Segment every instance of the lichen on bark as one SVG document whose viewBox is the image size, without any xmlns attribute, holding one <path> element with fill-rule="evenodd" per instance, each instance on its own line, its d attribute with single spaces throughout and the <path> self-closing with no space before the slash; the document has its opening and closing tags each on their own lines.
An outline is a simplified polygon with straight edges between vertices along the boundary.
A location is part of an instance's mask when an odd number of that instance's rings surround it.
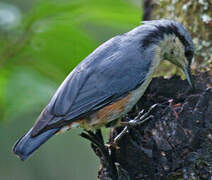
<svg viewBox="0 0 212 180">
<path fill-rule="evenodd" d="M 181 22 L 187 29 L 190 32 L 194 42 L 195 48 L 195 59 L 192 65 L 193 72 L 197 72 L 208 71 L 212 74 L 212 0 L 163 0 L 157 1 L 159 0 L 154 0 L 153 3 L 152 19 L 157 19 L 166 18 L 175 20 Z"/>
</svg>

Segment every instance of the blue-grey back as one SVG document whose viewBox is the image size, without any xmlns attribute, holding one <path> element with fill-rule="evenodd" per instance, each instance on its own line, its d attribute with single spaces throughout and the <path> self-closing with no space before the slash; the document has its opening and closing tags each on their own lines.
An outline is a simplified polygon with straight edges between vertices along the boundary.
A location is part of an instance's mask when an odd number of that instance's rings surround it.
<svg viewBox="0 0 212 180">
<path fill-rule="evenodd" d="M 54 97 L 52 99 L 47 107 L 48 111 L 56 115 L 63 115 L 67 119 L 75 118 L 83 113 L 92 112 L 90 111 L 96 110 L 96 105 L 99 108 L 118 99 L 122 96 L 126 95 L 129 91 L 134 89 L 143 82 L 150 66 L 151 60 L 153 57 L 151 52 L 149 56 L 142 52 L 139 39 L 135 37 L 131 38 L 128 34 L 124 34 L 115 37 L 103 44 L 92 53 L 75 68 L 70 74 L 61 86 Z"/>
</svg>

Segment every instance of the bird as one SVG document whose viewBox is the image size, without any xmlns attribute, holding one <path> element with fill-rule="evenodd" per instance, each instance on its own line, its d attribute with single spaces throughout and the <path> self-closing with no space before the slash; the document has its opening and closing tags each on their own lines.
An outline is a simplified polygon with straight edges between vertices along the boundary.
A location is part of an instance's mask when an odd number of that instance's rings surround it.
<svg viewBox="0 0 212 180">
<path fill-rule="evenodd" d="M 17 141 L 13 147 L 13 151 L 21 160 L 25 160 L 46 141 L 54 135 L 76 127 L 80 127 L 86 130 L 92 130 L 99 129 L 112 123 L 114 127 L 120 126 L 120 119 L 129 112 L 142 96 L 149 85 L 155 72 L 162 61 L 167 60 L 181 69 L 184 73 L 189 85 L 194 89 L 194 85 L 190 71 L 190 67 L 194 54 L 194 45 L 190 34 L 182 24 L 176 21 L 168 19 L 143 21 L 141 25 L 128 32 L 116 36 L 105 42 L 97 48 L 74 68 L 59 87 L 47 105 L 43 110 L 30 130 L 22 137 Z"/>
</svg>

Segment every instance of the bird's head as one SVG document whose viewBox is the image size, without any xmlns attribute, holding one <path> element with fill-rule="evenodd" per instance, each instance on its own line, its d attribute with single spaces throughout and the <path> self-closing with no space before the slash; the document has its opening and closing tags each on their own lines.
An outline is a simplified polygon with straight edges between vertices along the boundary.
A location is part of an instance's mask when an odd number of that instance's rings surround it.
<svg viewBox="0 0 212 180">
<path fill-rule="evenodd" d="M 194 52 L 192 46 L 191 47 L 188 43 L 184 44 L 182 42 L 177 36 L 173 36 L 168 40 L 166 48 L 164 48 L 164 58 L 177 66 L 181 69 L 182 69 L 190 86 L 194 89 L 194 85 L 190 71 L 190 66 L 193 58 Z"/>
<path fill-rule="evenodd" d="M 193 58 L 194 52 L 194 47 L 191 36 L 181 23 L 176 22 L 171 20 L 156 20 L 154 21 L 148 21 L 144 22 L 144 25 L 150 25 L 154 27 L 152 31 L 149 35 L 149 37 L 152 37 L 151 42 L 146 38 L 146 44 L 156 44 L 162 49 L 161 52 L 162 59 L 168 60 L 169 61 L 177 66 L 181 69 L 182 69 L 185 75 L 188 82 L 193 89 L 194 87 L 194 83 L 193 83 L 190 71 L 190 66 Z"/>
</svg>

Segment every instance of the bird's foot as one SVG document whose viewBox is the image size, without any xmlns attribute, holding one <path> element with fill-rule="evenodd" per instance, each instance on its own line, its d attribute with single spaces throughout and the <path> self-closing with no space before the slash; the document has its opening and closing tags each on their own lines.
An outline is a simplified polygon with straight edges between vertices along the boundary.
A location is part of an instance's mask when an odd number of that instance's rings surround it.
<svg viewBox="0 0 212 180">
<path fill-rule="evenodd" d="M 105 147 L 109 149 L 113 149 L 118 150 L 121 148 L 116 144 L 118 143 L 113 142 L 109 142 L 105 144 Z"/>
<path fill-rule="evenodd" d="M 153 104 L 145 114 L 143 109 L 134 119 L 127 122 L 121 122 L 121 125 L 124 126 L 125 126 L 123 130 L 114 138 L 114 142 L 111 144 L 117 144 L 120 139 L 126 134 L 128 133 L 130 128 L 133 128 L 142 124 L 143 124 L 150 119 L 154 118 L 153 117 L 153 115 L 150 115 L 151 111 L 158 105 L 157 104 Z"/>
</svg>

